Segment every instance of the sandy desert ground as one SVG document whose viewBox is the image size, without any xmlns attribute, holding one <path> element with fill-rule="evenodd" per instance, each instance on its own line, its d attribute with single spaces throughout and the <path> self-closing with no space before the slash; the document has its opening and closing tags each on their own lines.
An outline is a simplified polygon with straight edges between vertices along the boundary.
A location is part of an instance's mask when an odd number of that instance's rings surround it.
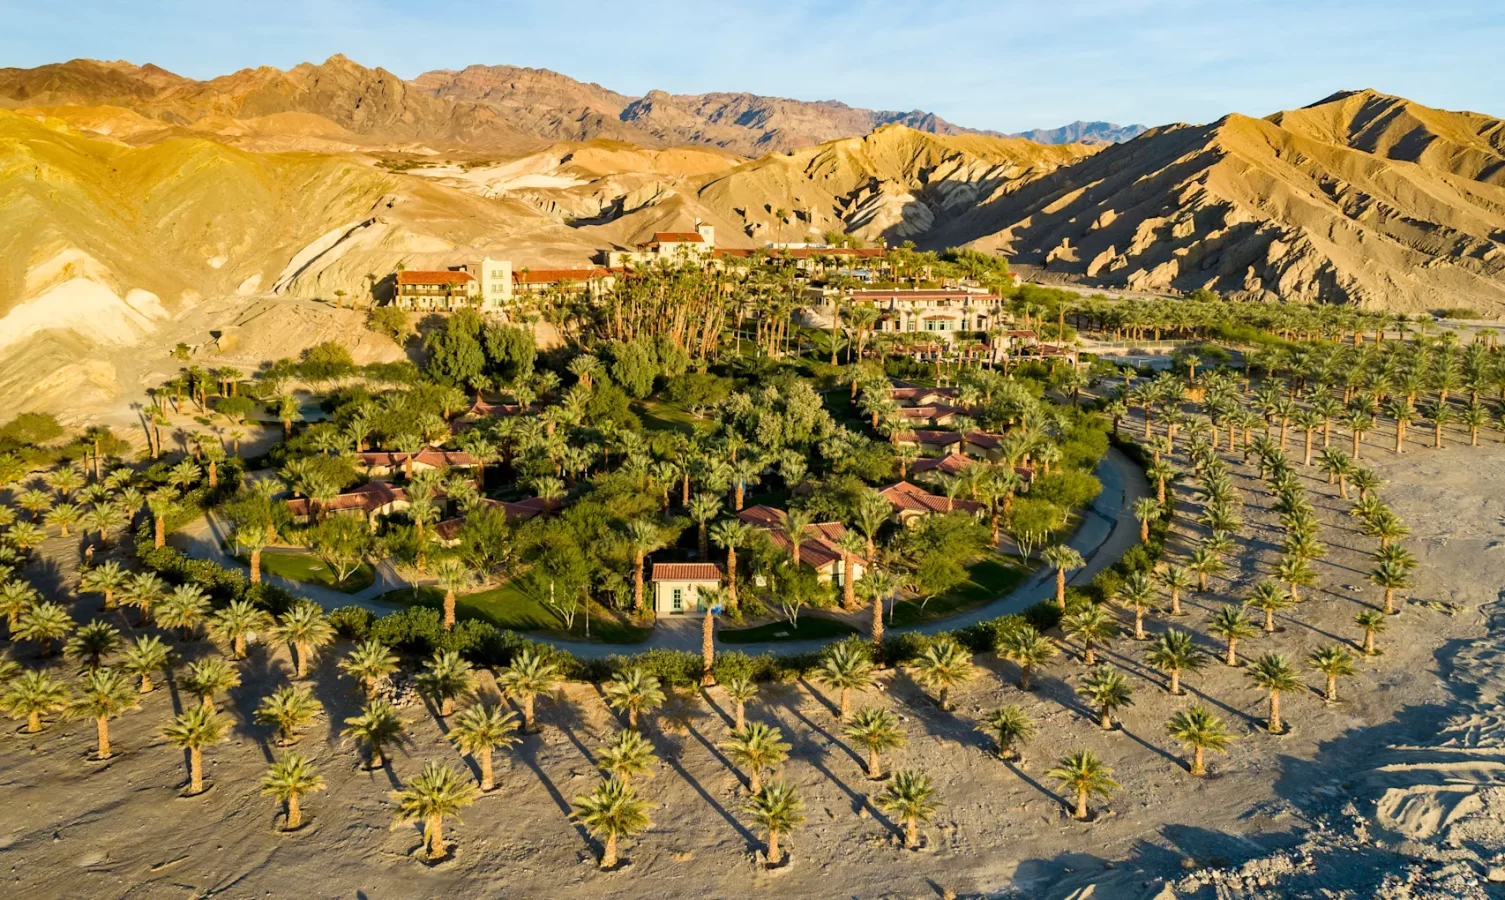
<svg viewBox="0 0 1505 900">
<path fill-rule="evenodd" d="M 1215 664 L 1187 678 L 1188 696 L 1171 697 L 1135 642 L 1121 639 L 1105 655 L 1132 677 L 1135 700 L 1115 732 L 1102 732 L 1072 690 L 1084 667 L 1069 644 L 1029 695 L 1018 692 L 1014 665 L 987 656 L 951 714 L 940 712 L 904 671 L 885 673 L 886 690 L 866 692 L 855 703 L 890 705 L 902 717 L 909 745 L 893 754 L 889 766 L 920 765 L 936 779 L 943 808 L 920 851 L 901 850 L 893 826 L 869 801 L 874 792 L 818 686 L 770 685 L 748 715 L 776 722 L 795 749 L 784 773 L 805 795 L 808 823 L 792 837 L 793 864 L 778 873 L 761 872 L 753 855 L 763 844 L 740 809 L 741 783 L 716 745 L 727 737 L 729 708 L 719 691 L 678 697 L 646 727 L 663 760 L 645 792 L 657 803 L 653 828 L 625 849 L 631 865 L 607 874 L 594 867 L 597 846 L 568 818 L 569 800 L 597 783 L 591 755 L 619 725 L 593 687 L 575 685 L 541 706 L 542 734 L 529 737 L 500 764 L 499 787 L 446 830 L 456 855 L 433 869 L 415 860 L 417 829 L 392 825 L 390 792 L 431 758 L 469 764 L 444 741 L 442 723 L 416 702 L 404 711 L 414 738 L 385 769 L 367 773 L 338 735 L 340 720 L 357 711 L 357 689 L 333 666 L 344 646 L 325 656 L 312 682 L 327 711 L 300 743 L 325 773 L 330 789 L 305 801 L 313 823 L 296 835 L 277 834 L 278 810 L 255 786 L 274 750 L 268 729 L 250 722 L 251 710 L 291 669 L 285 648 L 257 648 L 228 704 L 237 724 L 231 740 L 205 752 L 210 793 L 183 800 L 184 756 L 160 738 L 160 728 L 189 698 L 161 688 L 111 729 L 120 754 L 109 764 L 89 762 L 93 724 L 75 722 L 0 738 L 0 892 L 17 897 L 481 896 L 618 897 L 739 896 L 884 897 L 995 896 L 1048 897 L 1486 897 L 1488 869 L 1505 863 L 1505 795 L 1491 785 L 1505 755 L 1505 660 L 1495 622 L 1505 566 L 1505 447 L 1489 434 L 1483 446 L 1432 451 L 1417 440 L 1398 458 L 1374 435 L 1364 457 L 1387 481 L 1380 492 L 1413 529 L 1409 544 L 1420 560 L 1415 586 L 1379 643 L 1385 652 L 1342 683 L 1343 702 L 1328 707 L 1303 659 L 1316 647 L 1360 638 L 1352 617 L 1381 598 L 1365 577 L 1374 540 L 1360 534 L 1314 466 L 1306 483 L 1324 521 L 1320 590 L 1280 618 L 1282 632 L 1244 642 L 1243 655 L 1280 651 L 1300 663 L 1309 690 L 1285 698 L 1291 734 L 1277 738 L 1262 732 L 1265 700 L 1240 671 Z M 1175 622 L 1217 652 L 1204 630 L 1210 611 L 1243 594 L 1273 566 L 1280 536 L 1267 491 L 1248 468 L 1234 467 L 1247 508 L 1239 562 Z M 1057 757 L 1084 746 L 1100 754 L 1124 787 L 1090 825 L 1072 821 L 1046 771 Z M 1228 756 L 1210 756 L 1211 775 L 1193 779 L 1163 725 L 1173 712 L 1200 700 L 1215 708 L 1237 737 Z M 974 725 L 982 713 L 1004 703 L 1022 703 L 1041 726 L 1019 766 L 999 761 Z M 1197 536 L 1192 489 L 1182 485 L 1172 553 L 1182 555 Z M 85 596 L 75 609 L 85 619 L 98 602 Z M 184 655 L 218 651 L 190 643 Z"/>
</svg>

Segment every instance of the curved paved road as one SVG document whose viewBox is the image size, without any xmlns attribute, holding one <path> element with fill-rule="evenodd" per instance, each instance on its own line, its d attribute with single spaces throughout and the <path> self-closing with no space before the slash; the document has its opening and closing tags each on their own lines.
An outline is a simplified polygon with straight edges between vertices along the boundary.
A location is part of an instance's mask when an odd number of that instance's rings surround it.
<svg viewBox="0 0 1505 900">
<path fill-rule="evenodd" d="M 1139 526 L 1131 510 L 1136 499 L 1150 495 L 1150 487 L 1141 468 L 1118 449 L 1112 447 L 1094 472 L 1104 489 L 1088 507 L 1068 544 L 1082 554 L 1086 565 L 1070 577 L 1069 584 L 1083 584 L 1116 561 L 1139 540 Z M 701 647 L 701 617 L 659 618 L 649 639 L 639 644 L 609 644 L 537 638 L 583 658 L 592 659 L 656 649 L 682 650 L 698 653 Z M 890 633 L 918 632 L 925 635 L 952 630 L 1021 611 L 1054 594 L 1054 570 L 1044 566 L 1023 585 L 985 605 L 965 613 L 921 625 L 894 629 Z M 329 608 L 358 604 L 381 616 L 403 607 L 376 599 L 386 592 L 409 585 L 387 561 L 379 567 L 377 582 L 362 592 L 346 594 L 276 577 L 267 580 Z M 221 548 L 229 529 L 211 516 L 196 521 L 168 539 L 189 557 L 210 559 L 228 568 L 247 568 Z M 818 639 L 729 645 L 717 641 L 717 648 L 756 654 L 768 652 L 794 654 L 818 650 L 831 641 Z"/>
</svg>

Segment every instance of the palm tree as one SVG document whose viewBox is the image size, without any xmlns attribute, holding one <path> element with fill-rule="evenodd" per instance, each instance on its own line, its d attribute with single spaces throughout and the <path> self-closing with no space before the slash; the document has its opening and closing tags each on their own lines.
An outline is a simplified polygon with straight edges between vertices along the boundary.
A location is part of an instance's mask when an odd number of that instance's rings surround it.
<svg viewBox="0 0 1505 900">
<path fill-rule="evenodd" d="M 1276 577 L 1287 584 L 1289 591 L 1289 598 L 1293 604 L 1301 602 L 1301 598 L 1298 591 L 1298 587 L 1308 587 L 1316 584 L 1316 573 L 1307 561 L 1298 555 L 1286 555 L 1276 567 Z"/>
<path fill-rule="evenodd" d="M 34 605 L 20 614 L 17 625 L 11 632 L 12 640 L 36 641 L 39 645 L 41 658 L 50 657 L 52 643 L 62 641 L 75 627 L 74 621 L 61 604 L 50 602 L 42 602 Z"/>
<path fill-rule="evenodd" d="M 1140 538 L 1142 544 L 1148 544 L 1150 537 L 1150 529 L 1151 523 L 1161 518 L 1163 511 L 1162 507 L 1154 498 L 1144 497 L 1137 500 L 1133 507 L 1133 515 L 1140 524 Z"/>
<path fill-rule="evenodd" d="M 1395 615 L 1398 611 L 1393 604 L 1395 591 L 1408 587 L 1411 583 L 1409 573 L 1403 565 L 1390 561 L 1380 562 L 1369 574 L 1370 581 L 1384 590 L 1384 614 Z"/>
<path fill-rule="evenodd" d="M 607 701 L 612 708 L 625 711 L 628 717 L 628 727 L 635 731 L 639 730 L 639 715 L 657 708 L 665 702 L 666 696 L 662 689 L 660 680 L 657 676 L 647 673 L 640 667 L 635 666 L 626 672 L 618 672 L 603 688 Z"/>
<path fill-rule="evenodd" d="M 944 712 L 953 708 L 949 701 L 949 692 L 951 688 L 963 683 L 972 677 L 974 670 L 969 653 L 953 639 L 948 636 L 938 638 L 929 645 L 916 662 L 917 680 L 927 688 L 937 691 L 937 704 Z"/>
<path fill-rule="evenodd" d="M 845 721 L 850 713 L 850 699 L 852 690 L 864 690 L 873 683 L 873 665 L 867 654 L 859 650 L 854 642 L 843 642 L 830 646 L 815 673 L 816 680 L 829 689 L 839 691 L 838 716 L 841 721 Z"/>
<path fill-rule="evenodd" d="M 96 725 L 97 741 L 96 759 L 103 760 L 111 759 L 112 753 L 108 724 L 110 718 L 117 717 L 127 711 L 138 709 L 140 705 L 137 692 L 125 673 L 112 669 L 94 669 L 86 674 L 79 685 L 80 694 L 71 700 L 68 708 L 73 714 L 94 719 Z"/>
<path fill-rule="evenodd" d="M 1005 633 L 1000 640 L 998 651 L 1000 655 L 1019 666 L 1019 687 L 1022 692 L 1031 690 L 1030 680 L 1034 670 L 1044 665 L 1059 652 L 1054 641 L 1038 632 L 1033 626 L 1023 624 Z"/>
<path fill-rule="evenodd" d="M 1056 601 L 1059 609 L 1066 610 L 1065 593 L 1068 570 L 1080 569 L 1085 563 L 1080 553 L 1065 544 L 1049 547 L 1041 553 L 1042 560 L 1056 569 Z"/>
<path fill-rule="evenodd" d="M 164 598 L 154 615 L 158 624 L 166 628 L 180 628 L 183 641 L 193 640 L 198 626 L 206 617 L 210 607 L 209 601 L 203 590 L 195 585 L 185 584 L 178 586 Z"/>
<path fill-rule="evenodd" d="M 94 670 L 99 668 L 105 658 L 114 655 L 121 642 L 120 630 L 105 622 L 96 620 L 83 625 L 68 638 L 64 646 L 64 657 L 81 661 L 85 669 Z"/>
<path fill-rule="evenodd" d="M 202 705 L 197 705 L 178 716 L 164 730 L 164 735 L 173 745 L 189 750 L 189 763 L 190 781 L 187 796 L 194 796 L 204 792 L 202 772 L 202 750 L 223 740 L 227 723 L 216 712 Z"/>
<path fill-rule="evenodd" d="M 366 743 L 370 749 L 369 769 L 377 769 L 384 765 L 383 748 L 401 740 L 405 732 L 405 726 L 396 709 L 387 701 L 378 699 L 370 702 L 363 708 L 361 714 L 344 720 L 346 727 L 341 731 L 342 736 Z"/>
<path fill-rule="evenodd" d="M 722 744 L 732 761 L 747 772 L 749 791 L 753 796 L 761 792 L 763 774 L 779 767 L 787 758 L 791 745 L 783 741 L 781 729 L 762 722 L 751 722 L 744 728 L 734 733 L 732 739 Z"/>
<path fill-rule="evenodd" d="M 986 714 L 977 730 L 986 732 L 996 740 L 998 757 L 1004 760 L 1019 760 L 1020 755 L 1015 746 L 1032 739 L 1036 732 L 1035 724 L 1022 709 L 1014 705 L 1007 705 Z"/>
<path fill-rule="evenodd" d="M 661 529 L 653 523 L 642 519 L 634 519 L 627 523 L 624 539 L 632 555 L 633 575 L 633 608 L 635 613 L 641 614 L 643 609 L 644 591 L 644 568 L 646 555 L 665 546 L 666 542 Z"/>
<path fill-rule="evenodd" d="M 1076 691 L 1098 708 L 1100 716 L 1100 726 L 1105 730 L 1111 730 L 1113 726 L 1113 713 L 1118 709 L 1132 705 L 1132 690 L 1123 674 L 1104 664 L 1083 676 Z"/>
<path fill-rule="evenodd" d="M 1245 601 L 1246 605 L 1264 612 L 1264 621 L 1263 630 L 1267 633 L 1275 633 L 1274 615 L 1277 611 L 1289 608 L 1293 601 L 1289 595 L 1272 582 L 1260 582 Z"/>
<path fill-rule="evenodd" d="M 1168 692 L 1177 696 L 1183 693 L 1180 687 L 1180 675 L 1186 671 L 1196 671 L 1206 666 L 1206 656 L 1196 645 L 1191 633 L 1169 628 L 1146 653 L 1146 662 L 1169 676 Z"/>
<path fill-rule="evenodd" d="M 803 803 L 796 790 L 785 782 L 777 781 L 769 784 L 749 798 L 744 807 L 754 819 L 757 824 L 768 833 L 766 858 L 767 866 L 777 866 L 783 861 L 778 839 L 804 823 Z"/>
<path fill-rule="evenodd" d="M 1167 723 L 1167 731 L 1172 738 L 1190 747 L 1193 755 L 1189 768 L 1190 775 L 1199 776 L 1207 774 L 1204 759 L 1206 750 L 1225 753 L 1232 738 L 1228 733 L 1222 720 L 1199 703 L 1185 711 L 1176 713 Z"/>
<path fill-rule="evenodd" d="M 1214 615 L 1207 627 L 1210 633 L 1225 640 L 1227 645 L 1225 663 L 1229 666 L 1238 666 L 1238 661 L 1236 649 L 1238 641 L 1245 638 L 1252 637 L 1259 632 L 1242 608 L 1235 606 L 1225 606 Z"/>
<path fill-rule="evenodd" d="M 68 710 L 71 696 L 68 686 L 40 670 L 26 670 L 9 682 L 4 693 L 0 695 L 0 708 L 13 718 L 26 720 L 25 732 L 31 734 L 42 731 L 42 716 Z"/>
<path fill-rule="evenodd" d="M 490 792 L 494 787 L 492 752 L 497 748 L 507 749 L 519 741 L 514 735 L 517 729 L 517 719 L 514 713 L 501 711 L 500 707 L 482 704 L 470 707 L 461 713 L 451 725 L 447 737 L 459 749 L 477 759 L 481 770 L 480 786 L 481 792 Z"/>
<path fill-rule="evenodd" d="M 6 581 L 0 585 L 0 613 L 6 617 L 8 630 L 12 639 L 19 624 L 20 616 L 34 606 L 40 599 L 40 594 L 25 581 L 17 579 Z"/>
<path fill-rule="evenodd" d="M 400 658 L 386 646 L 376 639 L 367 639 L 355 647 L 338 665 L 340 669 L 360 681 L 364 694 L 368 699 L 372 697 L 379 680 L 397 671 Z"/>
<path fill-rule="evenodd" d="M 1090 797 L 1097 796 L 1105 799 L 1121 785 L 1112 778 L 1112 769 L 1104 765 L 1092 751 L 1083 749 L 1060 759 L 1055 767 L 1047 772 L 1048 776 L 1058 781 L 1067 789 L 1074 793 L 1076 800 L 1073 813 L 1074 819 L 1085 820 L 1089 815 L 1088 802 Z"/>
<path fill-rule="evenodd" d="M 1281 693 L 1297 690 L 1301 685 L 1287 658 L 1279 654 L 1266 654 L 1253 662 L 1247 674 L 1254 685 L 1268 692 L 1269 698 L 1269 714 L 1267 730 L 1272 734 L 1282 734 L 1285 730 L 1280 714 Z"/>
<path fill-rule="evenodd" d="M 323 711 L 323 704 L 315 698 L 307 685 L 292 686 L 282 686 L 263 700 L 254 713 L 254 718 L 258 723 L 277 725 L 279 733 L 277 744 L 285 746 L 297 741 L 297 732 Z"/>
<path fill-rule="evenodd" d="M 202 704 L 212 710 L 216 709 L 214 697 L 218 694 L 240 685 L 241 679 L 239 671 L 229 662 L 216 656 L 203 658 L 191 664 L 187 672 L 179 680 L 182 687 L 199 698 Z"/>
<path fill-rule="evenodd" d="M 246 658 L 246 642 L 249 635 L 267 633 L 274 623 L 270 615 L 246 599 L 232 600 L 225 608 L 218 611 L 209 618 L 208 630 L 212 638 L 230 643 L 233 659 L 242 660 Z"/>
<path fill-rule="evenodd" d="M 104 599 L 103 608 L 107 610 L 116 608 L 116 593 L 122 590 L 127 583 L 129 575 L 117 562 L 111 560 L 82 572 L 78 589 L 82 592 L 100 593 Z"/>
<path fill-rule="evenodd" d="M 286 805 L 286 817 L 283 831 L 294 831 L 302 827 L 301 798 L 306 794 L 324 790 L 327 786 L 323 777 L 319 775 L 311 762 L 301 754 L 291 751 L 272 763 L 260 784 L 262 795 L 272 796 Z"/>
<path fill-rule="evenodd" d="M 939 807 L 934 799 L 935 789 L 929 777 L 917 770 L 905 769 L 897 772 L 888 786 L 875 799 L 879 809 L 898 818 L 903 823 L 906 849 L 916 849 L 919 845 L 919 825 L 931 821 Z"/>
<path fill-rule="evenodd" d="M 1341 646 L 1334 644 L 1316 650 L 1309 656 L 1309 663 L 1313 669 L 1323 674 L 1326 679 L 1325 701 L 1330 703 L 1338 701 L 1337 688 L 1337 678 L 1355 675 L 1354 658 Z"/>
<path fill-rule="evenodd" d="M 864 597 L 871 600 L 870 641 L 873 654 L 881 654 L 884 629 L 883 615 L 885 599 L 893 595 L 899 586 L 898 580 L 891 573 L 878 569 L 868 569 L 860 583 Z"/>
<path fill-rule="evenodd" d="M 1075 612 L 1068 615 L 1062 619 L 1061 626 L 1064 632 L 1082 645 L 1085 665 L 1092 666 L 1096 664 L 1095 650 L 1098 645 L 1107 645 L 1117 633 L 1117 626 L 1098 604 L 1088 603 Z"/>
<path fill-rule="evenodd" d="M 440 588 L 444 591 L 443 612 L 443 625 L 446 631 L 453 629 L 456 619 L 456 593 L 471 585 L 473 578 L 473 572 L 460 557 L 450 556 L 440 560 L 435 568 L 435 575 Z"/>
<path fill-rule="evenodd" d="M 658 761 L 652 744 L 638 732 L 630 729 L 622 729 L 615 736 L 612 743 L 597 752 L 597 767 L 609 777 L 627 785 L 637 777 L 651 777 L 653 764 Z"/>
<path fill-rule="evenodd" d="M 735 519 L 727 519 L 715 523 L 710 530 L 711 540 L 719 547 L 726 551 L 726 571 L 728 598 L 727 612 L 734 614 L 737 612 L 736 583 L 737 548 L 745 545 L 752 539 L 753 527 L 746 523 Z"/>
<path fill-rule="evenodd" d="M 163 643 L 159 637 L 142 635 L 137 637 L 134 643 L 127 648 L 123 655 L 122 668 L 128 674 L 139 679 L 139 693 L 150 693 L 154 688 L 151 673 L 162 671 L 174 664 L 175 653 Z"/>
<path fill-rule="evenodd" d="M 575 797 L 573 816 L 592 834 L 603 840 L 603 851 L 599 866 L 604 869 L 614 868 L 618 863 L 618 841 L 623 838 L 629 839 L 651 827 L 648 803 L 637 797 L 629 785 L 617 779 L 610 779 L 597 787 L 591 794 Z"/>
<path fill-rule="evenodd" d="M 134 573 L 122 590 L 122 601 L 124 605 L 135 606 L 138 610 L 137 625 L 145 625 L 152 617 L 153 609 L 166 595 L 165 583 L 155 573 L 147 572 Z"/>
<path fill-rule="evenodd" d="M 1181 608 L 1180 599 L 1182 593 L 1189 590 L 1193 583 L 1193 577 L 1191 569 L 1175 565 L 1169 565 L 1161 572 L 1160 577 L 1162 583 L 1170 593 L 1171 605 L 1171 615 L 1179 617 L 1185 615 Z"/>
<path fill-rule="evenodd" d="M 532 649 L 524 649 L 514 656 L 512 664 L 499 675 L 497 680 L 507 694 L 522 703 L 524 716 L 523 733 L 534 733 L 538 730 L 535 719 L 535 697 L 552 691 L 560 676 L 557 666 Z"/>
<path fill-rule="evenodd" d="M 698 527 L 698 544 L 700 559 L 709 559 L 708 523 L 716 517 L 721 508 L 721 501 L 719 497 L 710 493 L 699 493 L 692 498 L 687 507 L 687 511 Z"/>
<path fill-rule="evenodd" d="M 722 683 L 726 696 L 734 704 L 734 731 L 741 731 L 745 725 L 745 712 L 746 704 L 756 698 L 758 691 L 757 683 L 745 674 L 739 674 L 726 679 Z"/>
<path fill-rule="evenodd" d="M 867 755 L 867 776 L 875 780 L 883 778 L 880 759 L 881 753 L 903 746 L 907 739 L 894 713 L 880 707 L 868 707 L 855 712 L 847 726 L 845 735 L 865 750 Z"/>
<path fill-rule="evenodd" d="M 249 553 L 250 582 L 255 585 L 261 583 L 261 555 L 264 548 L 270 544 L 271 540 L 264 525 L 258 524 L 238 528 L 233 535 L 233 543 Z"/>
<path fill-rule="evenodd" d="M 453 714 L 456 700 L 470 695 L 475 689 L 477 676 L 470 662 L 459 655 L 457 650 L 441 650 L 430 660 L 425 663 L 425 671 L 418 675 L 417 680 L 419 691 L 438 705 L 440 717 L 447 717 Z"/>
<path fill-rule="evenodd" d="M 1156 591 L 1150 578 L 1145 572 L 1133 572 L 1125 578 L 1116 598 L 1118 604 L 1134 612 L 1134 640 L 1147 640 L 1143 625 L 1145 613 L 1155 610 Z"/>
<path fill-rule="evenodd" d="M 423 825 L 423 848 L 429 861 L 443 859 L 446 854 L 442 833 L 445 818 L 458 818 L 458 812 L 474 803 L 481 793 L 475 783 L 459 774 L 448 765 L 427 760 L 421 773 L 402 790 L 392 793 L 399 806 L 394 815 L 399 823 L 421 821 Z"/>
<path fill-rule="evenodd" d="M 332 643 L 335 637 L 335 631 L 320 607 L 310 600 L 295 604 L 285 612 L 273 632 L 276 639 L 293 645 L 296 656 L 296 677 L 301 678 L 307 677 L 309 663 L 322 647 Z"/>
<path fill-rule="evenodd" d="M 1375 635 L 1384 632 L 1387 626 L 1386 616 L 1383 612 L 1374 610 L 1365 610 L 1356 616 L 1355 621 L 1364 631 L 1362 646 L 1362 652 L 1367 656 L 1377 655 L 1379 651 L 1375 647 Z"/>
</svg>

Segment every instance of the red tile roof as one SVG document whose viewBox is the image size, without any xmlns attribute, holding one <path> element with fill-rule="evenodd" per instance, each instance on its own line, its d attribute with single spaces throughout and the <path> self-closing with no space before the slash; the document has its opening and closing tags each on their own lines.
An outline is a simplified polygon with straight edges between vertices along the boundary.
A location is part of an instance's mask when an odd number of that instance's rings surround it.
<svg viewBox="0 0 1505 900">
<path fill-rule="evenodd" d="M 965 443 L 974 445 L 985 450 L 999 449 L 1005 439 L 1005 435 L 976 431 L 965 433 L 964 438 Z"/>
<path fill-rule="evenodd" d="M 431 466 L 435 468 L 444 468 L 452 466 L 464 467 L 476 465 L 476 460 L 466 451 L 447 451 L 427 447 L 412 456 L 414 462 Z M 371 451 L 356 454 L 356 458 L 368 468 L 383 467 L 394 469 L 405 465 L 409 455 L 400 451 Z"/>
<path fill-rule="evenodd" d="M 476 417 L 509 416 L 518 414 L 522 411 L 522 407 L 515 404 L 492 404 L 482 401 L 476 401 L 467 411 L 465 415 Z"/>
<path fill-rule="evenodd" d="M 938 419 L 965 413 L 965 409 L 948 405 L 930 405 L 928 406 L 904 407 L 895 410 L 900 417 L 914 419 Z"/>
<path fill-rule="evenodd" d="M 407 501 L 408 497 L 405 489 L 382 482 L 373 481 L 332 498 L 329 502 L 319 506 L 319 513 L 358 510 L 369 513 L 391 503 Z M 294 499 L 288 501 L 289 513 L 296 518 L 308 516 L 311 511 L 311 502 L 306 499 Z"/>
<path fill-rule="evenodd" d="M 960 454 L 949 454 L 939 457 L 930 457 L 917 460 L 908 465 L 908 470 L 911 475 L 934 471 L 946 474 L 956 474 L 975 464 L 970 458 Z"/>
<path fill-rule="evenodd" d="M 929 513 L 936 512 L 946 512 L 948 508 L 948 498 L 932 494 L 908 482 L 899 482 L 878 491 L 898 512 L 917 511 Z M 962 512 L 978 512 L 981 508 L 981 504 L 966 499 L 958 498 L 951 502 L 951 510 Z"/>
<path fill-rule="evenodd" d="M 666 243 L 704 243 L 703 237 L 697 232 L 661 232 L 653 234 L 651 240 L 640 246 L 651 246 Z"/>
<path fill-rule="evenodd" d="M 723 576 L 722 566 L 715 563 L 654 563 L 652 567 L 651 581 L 720 581 Z"/>
<path fill-rule="evenodd" d="M 800 546 L 800 561 L 814 569 L 820 570 L 841 559 L 843 554 L 836 542 L 848 531 L 843 524 L 837 522 L 813 523 L 806 527 Z M 738 513 L 738 518 L 747 523 L 765 529 L 774 544 L 787 552 L 793 547 L 785 525 L 788 516 L 784 511 L 762 505 L 746 508 Z"/>
<path fill-rule="evenodd" d="M 927 398 L 950 398 L 956 396 L 956 390 L 952 388 L 930 388 L 914 386 L 895 386 L 891 391 L 891 396 L 897 401 L 921 401 Z"/>
<path fill-rule="evenodd" d="M 458 271 L 440 271 L 406 270 L 397 273 L 397 285 L 446 285 L 465 284 L 476 280 L 468 272 Z"/>
<path fill-rule="evenodd" d="M 928 300 L 951 299 L 971 299 L 990 302 L 999 301 L 999 297 L 985 292 L 971 291 L 963 289 L 864 289 L 852 291 L 850 297 L 856 301 L 891 300 Z"/>
</svg>

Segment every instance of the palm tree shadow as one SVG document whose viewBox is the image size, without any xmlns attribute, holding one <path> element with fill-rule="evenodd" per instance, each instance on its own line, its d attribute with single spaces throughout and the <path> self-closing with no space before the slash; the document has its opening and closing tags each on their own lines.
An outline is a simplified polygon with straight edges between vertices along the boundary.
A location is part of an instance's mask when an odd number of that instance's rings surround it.
<svg viewBox="0 0 1505 900">
<path fill-rule="evenodd" d="M 830 744 L 839 748 L 844 751 L 860 766 L 865 764 L 863 757 L 844 742 L 840 740 L 829 731 L 815 722 L 801 711 L 798 706 L 786 703 L 781 705 L 788 713 L 801 722 L 812 732 L 818 734 Z M 802 738 L 801 743 L 810 743 Z"/>
<path fill-rule="evenodd" d="M 589 833 L 573 816 L 573 808 L 560 792 L 555 784 L 545 773 L 537 758 L 537 748 L 526 744 L 520 744 L 513 755 L 532 770 L 537 780 L 543 787 L 588 848 L 594 849 L 596 845 Z"/>
<path fill-rule="evenodd" d="M 1069 809 L 1069 805 L 1066 799 L 1047 788 L 1038 781 L 1026 773 L 1015 761 L 1009 760 L 1000 761 L 1019 779 L 1033 788 L 1046 798 L 1062 806 Z"/>
<path fill-rule="evenodd" d="M 808 695 L 829 710 L 833 716 L 838 716 L 840 712 L 839 705 L 826 697 L 812 685 L 805 677 L 801 676 L 798 680 L 798 684 L 803 687 Z"/>
<path fill-rule="evenodd" d="M 1184 761 L 1140 737 L 1128 729 L 1121 721 L 1119 732 L 1145 748 L 1153 752 L 1174 765 L 1185 768 Z"/>
<path fill-rule="evenodd" d="M 681 742 L 676 741 L 675 753 L 663 755 L 664 762 L 701 797 L 704 802 L 717 813 L 749 844 L 758 844 L 755 836 L 709 793 L 701 783 L 683 767 L 680 760 L 683 750 Z M 734 773 L 737 771 L 715 745 L 711 743 L 692 726 L 687 733 L 708 750 L 721 764 Z"/>
<path fill-rule="evenodd" d="M 575 747 L 580 754 L 594 767 L 597 762 L 595 755 L 580 738 L 580 732 L 589 733 L 588 725 L 576 704 L 562 703 L 556 709 L 556 714 L 552 717 L 556 726 Z"/>
<path fill-rule="evenodd" d="M 726 727 L 730 729 L 734 724 L 734 718 L 728 713 L 715 701 L 706 687 L 701 687 L 701 694 L 709 708 L 715 712 L 721 719 Z"/>
</svg>

